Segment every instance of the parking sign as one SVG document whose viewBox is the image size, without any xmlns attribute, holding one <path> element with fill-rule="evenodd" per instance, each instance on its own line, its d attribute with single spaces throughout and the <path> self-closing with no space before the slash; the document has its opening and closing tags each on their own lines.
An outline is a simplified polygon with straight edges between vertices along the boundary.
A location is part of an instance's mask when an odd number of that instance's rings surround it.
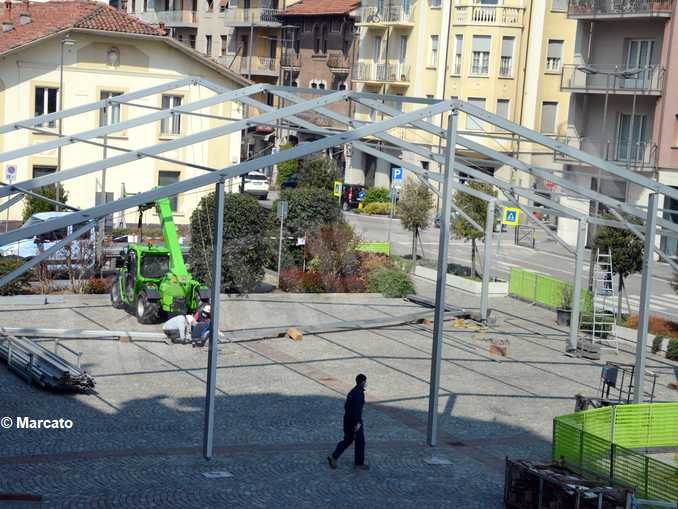
<svg viewBox="0 0 678 509">
<path fill-rule="evenodd" d="M 393 167 L 391 170 L 391 179 L 393 187 L 401 187 L 404 177 L 404 171 L 402 167 Z"/>
<path fill-rule="evenodd" d="M 12 165 L 8 165 L 5 169 L 5 178 L 6 182 L 10 184 L 14 182 L 16 179 L 17 174 L 17 170 L 16 166 Z"/>
</svg>

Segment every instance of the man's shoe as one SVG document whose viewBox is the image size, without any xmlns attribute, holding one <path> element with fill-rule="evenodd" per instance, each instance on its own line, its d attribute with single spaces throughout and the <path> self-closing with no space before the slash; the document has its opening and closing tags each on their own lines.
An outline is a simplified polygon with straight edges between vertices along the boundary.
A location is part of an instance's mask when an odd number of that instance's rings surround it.
<svg viewBox="0 0 678 509">
<path fill-rule="evenodd" d="M 337 460 L 330 455 L 330 456 L 327 457 L 328 462 L 331 469 L 336 469 L 337 467 Z"/>
<path fill-rule="evenodd" d="M 361 464 L 363 465 L 355 465 L 355 469 L 358 470 L 368 470 L 370 469 L 369 465 L 365 464 Z"/>
</svg>

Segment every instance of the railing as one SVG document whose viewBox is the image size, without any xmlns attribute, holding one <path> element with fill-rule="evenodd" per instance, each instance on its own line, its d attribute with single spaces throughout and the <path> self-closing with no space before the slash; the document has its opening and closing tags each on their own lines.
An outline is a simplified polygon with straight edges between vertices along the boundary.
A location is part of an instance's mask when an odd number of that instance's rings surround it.
<svg viewBox="0 0 678 509">
<path fill-rule="evenodd" d="M 251 74 L 268 75 L 277 75 L 279 71 L 278 60 L 274 58 L 256 56 L 252 56 Z M 249 57 L 236 56 L 232 54 L 227 54 L 217 58 L 217 61 L 227 66 L 230 66 L 230 69 L 240 73 L 240 74 L 247 75 L 250 70 L 249 61 Z"/>
<path fill-rule="evenodd" d="M 327 65 L 330 69 L 335 70 L 343 70 L 350 69 L 350 63 L 348 58 L 341 53 L 329 53 L 327 60 Z"/>
<path fill-rule="evenodd" d="M 370 24 L 379 25 L 387 23 L 401 24 L 408 24 L 412 23 L 412 16 L 411 7 L 403 5 L 386 5 L 382 7 L 376 6 L 364 6 L 358 9 L 358 15 L 356 23 L 361 24 Z"/>
<path fill-rule="evenodd" d="M 187 25 L 192 25 L 197 24 L 197 12 L 188 10 L 171 10 L 169 11 L 150 11 L 135 13 L 133 13 L 134 16 L 145 22 L 154 24 L 163 23 L 168 26 L 180 24 Z"/>
<path fill-rule="evenodd" d="M 410 65 L 402 63 L 381 63 L 375 64 L 368 62 L 364 62 L 354 65 L 351 78 L 355 81 L 368 81 L 391 82 L 409 82 L 410 78 Z"/>
<path fill-rule="evenodd" d="M 281 23 L 280 15 L 282 11 L 274 9 L 262 8 L 253 8 L 249 9 L 239 8 L 229 8 L 224 11 L 224 22 L 226 26 L 233 25 L 242 25 L 246 24 L 259 25 L 273 25 Z"/>
<path fill-rule="evenodd" d="M 656 144 L 647 141 L 616 139 L 604 141 L 583 137 L 565 137 L 557 140 L 560 142 L 605 160 L 612 161 L 622 166 L 630 166 L 637 170 L 642 171 L 646 169 L 655 169 L 657 162 L 658 148 Z M 574 160 L 557 152 L 555 158 L 556 160 L 568 162 Z"/>
<path fill-rule="evenodd" d="M 658 95 L 662 94 L 665 72 L 665 67 L 654 65 L 637 68 L 628 68 L 618 65 L 585 64 L 581 65 L 568 64 L 562 66 L 561 79 L 561 89 L 565 90 L 586 91 L 596 91 L 613 93 L 618 92 L 634 92 Z"/>
<path fill-rule="evenodd" d="M 455 6 L 455 16 L 456 24 L 461 25 L 493 25 L 514 26 L 518 27 L 522 26 L 522 21 L 524 8 L 520 7 L 494 6 L 486 5 L 469 5 L 465 6 Z"/>
<path fill-rule="evenodd" d="M 575 471 L 602 476 L 620 484 L 634 488 L 636 496 L 673 502 L 678 499 L 678 467 L 658 460 L 647 454 L 651 448 L 678 448 L 678 403 L 643 404 L 611 406 L 555 417 L 553 428 L 553 460 L 562 460 Z"/>
<path fill-rule="evenodd" d="M 284 67 L 301 67 L 301 61 L 300 54 L 293 52 L 283 52 L 281 59 L 281 65 Z"/>
<path fill-rule="evenodd" d="M 502 56 L 500 60 L 499 76 L 504 77 L 512 77 L 512 57 L 508 57 Z"/>
<path fill-rule="evenodd" d="M 629 16 L 650 16 L 669 17 L 672 12 L 673 0 L 569 0 L 568 9 L 568 16 L 575 18 L 583 18 L 603 16 L 611 18 Z"/>
</svg>

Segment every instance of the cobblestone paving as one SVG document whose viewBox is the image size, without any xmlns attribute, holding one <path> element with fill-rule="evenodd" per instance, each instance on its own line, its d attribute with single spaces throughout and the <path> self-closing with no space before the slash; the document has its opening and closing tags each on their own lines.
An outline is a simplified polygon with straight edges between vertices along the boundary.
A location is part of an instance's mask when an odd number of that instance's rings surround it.
<svg viewBox="0 0 678 509">
<path fill-rule="evenodd" d="M 73 430 L 0 429 L 0 491 L 42 495 L 41 507 L 308 507 L 320 508 L 387 507 L 501 508 L 504 457 L 549 459 L 552 417 L 572 410 L 574 393 L 597 394 L 599 364 L 563 356 L 564 332 L 552 326 L 551 314 L 508 299 L 493 300 L 498 324 L 487 332 L 446 327 L 441 382 L 439 448 L 425 448 L 431 327 L 422 325 L 309 336 L 297 343 L 284 339 L 225 344 L 220 347 L 217 392 L 216 460 L 201 460 L 201 448 L 207 351 L 151 341 L 127 343 L 107 340 L 67 341 L 70 347 L 84 352 L 83 359 L 97 380 L 97 395 L 51 394 L 30 386 L 0 365 L 0 416 L 72 419 Z M 274 294 L 240 299 L 224 298 L 225 329 L 333 322 L 341 317 L 368 318 L 411 312 L 413 305 L 375 296 L 292 296 Z M 2 325 L 19 326 L 158 330 L 158 326 L 141 326 L 123 312 L 111 309 L 104 298 L 85 297 L 47 306 L 6 306 L 0 313 Z M 343 399 L 357 371 L 367 373 L 369 383 L 365 416 L 370 471 L 356 473 L 352 468 L 352 450 L 346 452 L 337 471 L 329 470 L 324 459 L 339 438 Z M 651 356 L 649 365 L 661 373 L 657 399 L 675 399 L 675 393 L 664 389 L 676 366 Z M 510 339 L 508 357 L 497 358 L 488 354 L 488 337 Z M 233 477 L 206 480 L 204 472 L 227 470 Z M 425 462 L 433 453 L 450 461 L 450 465 L 430 465 Z M 452 293 L 447 299 L 473 306 L 472 298 Z M 27 507 L 26 503 L 0 502 L 0 507 Z M 622 353 L 618 360 L 629 361 L 631 356 Z"/>
</svg>

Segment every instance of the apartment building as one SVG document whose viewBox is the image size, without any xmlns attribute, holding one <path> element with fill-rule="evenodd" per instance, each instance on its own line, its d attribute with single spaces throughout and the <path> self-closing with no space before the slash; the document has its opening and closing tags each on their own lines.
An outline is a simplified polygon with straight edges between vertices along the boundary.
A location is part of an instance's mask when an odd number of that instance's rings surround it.
<svg viewBox="0 0 678 509">
<path fill-rule="evenodd" d="M 281 55 L 282 73 L 282 85 L 316 89 L 346 90 L 351 88 L 351 73 L 355 56 L 353 12 L 359 7 L 358 0 L 338 0 L 334 2 L 328 2 L 324 0 L 304 0 L 287 8 L 282 15 L 286 28 L 283 33 L 285 37 Z M 313 112 L 306 112 L 300 116 L 319 125 L 327 127 L 345 127 L 345 124 L 339 123 Z M 349 103 L 342 102 L 327 106 L 327 108 L 350 117 Z M 296 135 L 297 141 L 309 141 L 318 137 L 300 130 Z"/>
<path fill-rule="evenodd" d="M 510 120 L 554 137 L 566 134 L 569 94 L 560 88 L 561 64 L 573 53 L 576 22 L 567 18 L 567 4 L 561 0 L 370 0 L 362 3 L 356 24 L 360 29 L 358 56 L 352 77 L 357 89 L 379 93 L 434 98 L 456 98 L 467 101 Z M 461 114 L 459 121 L 459 131 L 496 150 L 517 154 L 524 160 L 559 170 L 563 165 L 554 161 L 553 154 L 526 144 L 516 146 L 510 141 L 498 139 L 490 127 Z M 367 185 L 390 186 L 390 165 L 356 151 L 351 159 L 349 180 Z M 479 154 L 460 152 L 473 166 L 507 180 L 533 187 L 548 196 L 547 183 L 497 166 Z M 403 130 L 401 135 L 410 141 L 439 150 L 438 141 L 423 133 Z M 358 109 L 355 117 L 373 121 L 377 116 Z M 435 171 L 436 165 L 428 161 L 414 161 Z M 438 117 L 430 119 L 445 128 L 446 119 Z"/>
<path fill-rule="evenodd" d="M 174 81 L 187 76 L 201 76 L 232 91 L 249 82 L 166 35 L 164 31 L 99 2 L 77 1 L 51 1 L 42 3 L 8 3 L 1 9 L 2 29 L 0 33 L 0 126 Z M 187 85 L 134 101 L 139 107 L 126 104 L 107 107 L 66 118 L 60 126 L 58 121 L 47 122 L 37 131 L 17 130 L 0 135 L 0 152 L 54 140 L 59 132 L 74 134 L 146 115 L 154 108 L 167 108 L 206 98 L 213 94 L 199 86 Z M 143 157 L 134 162 L 112 168 L 107 173 L 105 188 L 107 200 L 122 198 L 123 192 L 136 193 L 199 175 L 202 171 L 179 164 Z M 150 146 L 224 124 L 217 120 L 187 115 L 177 115 L 163 121 L 119 131 L 106 136 L 109 156 L 116 154 L 114 147 L 126 150 Z M 8 161 L 2 166 L 15 166 L 18 182 L 102 159 L 104 153 L 102 147 L 79 143 Z M 234 134 L 225 139 L 211 140 L 197 146 L 180 148 L 166 153 L 167 157 L 212 167 L 223 167 L 240 162 L 240 135 Z M 96 173 L 63 182 L 70 204 L 82 208 L 94 206 L 102 197 L 102 175 Z M 177 223 L 185 223 L 207 189 L 172 198 Z M 230 117 L 241 115 L 242 111 L 230 104 L 219 104 L 207 110 L 212 115 Z M 9 221 L 20 221 L 24 204 L 20 203 L 9 208 Z M 130 210 L 127 222 L 136 222 L 136 211 Z M 154 213 L 148 213 L 146 221 L 158 220 Z"/>
<path fill-rule="evenodd" d="M 676 4 L 675 0 L 627 0 L 620 2 L 597 0 L 569 0 L 567 17 L 578 22 L 574 59 L 564 65 L 561 74 L 561 89 L 571 93 L 568 143 L 614 163 L 674 187 L 678 188 L 678 97 L 678 34 L 675 29 Z M 566 162 L 566 174 L 580 185 L 592 188 L 617 199 L 641 205 L 647 204 L 647 192 L 632 184 L 596 173 L 589 168 Z M 678 240 L 662 237 L 660 247 L 670 254 L 678 252 Z M 585 211 L 595 211 L 596 203 L 581 202 L 573 204 Z M 660 207 L 678 210 L 678 202 L 668 198 Z M 678 214 L 665 211 L 664 217 L 678 224 Z M 599 205 L 600 211 L 605 212 L 605 205 Z"/>
</svg>

